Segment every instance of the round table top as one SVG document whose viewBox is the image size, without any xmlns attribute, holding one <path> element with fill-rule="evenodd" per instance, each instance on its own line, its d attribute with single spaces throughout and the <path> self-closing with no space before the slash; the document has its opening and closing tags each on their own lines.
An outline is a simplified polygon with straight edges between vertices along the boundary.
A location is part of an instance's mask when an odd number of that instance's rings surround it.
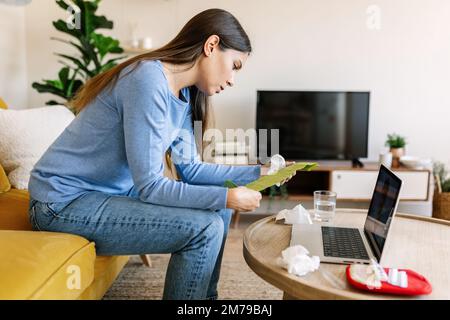
<svg viewBox="0 0 450 320">
<path fill-rule="evenodd" d="M 383 252 L 381 263 L 383 267 L 410 269 L 425 276 L 432 286 L 433 290 L 430 295 L 412 297 L 376 294 L 356 289 L 350 286 L 346 279 L 345 273 L 346 265 L 330 264 L 321 262 L 319 269 L 302 277 L 291 274 L 277 264 L 276 259 L 281 256 L 281 252 L 289 246 L 291 235 L 291 225 L 275 222 L 275 216 L 268 217 L 253 223 L 246 231 L 244 237 L 244 258 L 251 269 L 263 279 L 285 292 L 285 297 L 301 299 L 443 299 L 450 299 L 450 221 L 441 220 L 413 215 L 397 213 L 391 226 L 391 230 Z M 343 209 L 337 209 L 334 224 L 362 228 L 367 214 L 367 210 Z"/>
</svg>

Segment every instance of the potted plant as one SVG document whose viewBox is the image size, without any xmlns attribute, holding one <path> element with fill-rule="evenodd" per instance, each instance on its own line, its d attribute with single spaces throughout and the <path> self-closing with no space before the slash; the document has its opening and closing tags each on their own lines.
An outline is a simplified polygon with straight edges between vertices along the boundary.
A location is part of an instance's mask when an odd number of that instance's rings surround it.
<svg viewBox="0 0 450 320">
<path fill-rule="evenodd" d="M 78 55 L 71 55 L 59 53 L 55 54 L 61 59 L 59 61 L 63 66 L 58 74 L 58 79 L 54 80 L 43 80 L 43 83 L 33 82 L 32 87 L 41 93 L 49 93 L 59 97 L 62 101 L 51 100 L 46 103 L 47 105 L 64 104 L 71 99 L 80 87 L 89 79 L 96 75 L 112 68 L 116 65 L 118 60 L 125 58 L 125 56 L 113 57 L 109 57 L 109 55 L 117 55 L 125 52 L 120 46 L 119 41 L 111 37 L 102 34 L 97 31 L 100 29 L 113 29 L 113 23 L 104 16 L 100 16 L 96 14 L 100 0 L 70 0 L 72 1 L 57 0 L 56 4 L 64 10 L 68 10 L 70 6 L 75 7 L 79 13 L 79 17 L 80 23 L 79 27 L 71 26 L 65 21 L 60 19 L 53 22 L 53 26 L 59 31 L 71 37 L 71 40 L 67 39 L 53 38 L 51 39 L 68 44 L 78 51 Z"/>
<path fill-rule="evenodd" d="M 436 189 L 434 193 L 433 202 L 433 217 L 440 219 L 450 220 L 450 178 L 448 178 L 448 172 L 444 164 L 439 162 L 436 162 L 433 167 L 433 171 L 435 179 L 436 185 Z"/>
<path fill-rule="evenodd" d="M 392 166 L 395 167 L 399 167 L 400 165 L 400 159 L 405 153 L 405 147 L 407 143 L 405 137 L 401 136 L 397 134 L 393 133 L 394 134 L 388 134 L 388 137 L 386 141 L 386 146 L 390 147 L 390 151 L 392 154 L 392 159 L 393 157 Z"/>
</svg>

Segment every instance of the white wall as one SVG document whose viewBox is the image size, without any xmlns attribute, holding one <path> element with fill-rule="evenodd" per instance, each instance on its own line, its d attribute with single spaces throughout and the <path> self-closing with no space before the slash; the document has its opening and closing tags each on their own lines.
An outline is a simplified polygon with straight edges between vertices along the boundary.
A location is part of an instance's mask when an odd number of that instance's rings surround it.
<svg viewBox="0 0 450 320">
<path fill-rule="evenodd" d="M 7 103 L 10 107 L 18 109 L 27 107 L 27 96 L 26 92 L 27 86 L 27 79 L 25 35 L 25 12 L 23 7 L 8 6 L 0 3 L 0 91 L 0 95 Z"/>
<path fill-rule="evenodd" d="M 370 120 L 369 159 L 376 159 L 383 146 L 387 133 L 396 132 L 408 136 L 407 154 L 429 157 L 444 161 L 450 161 L 450 132 L 447 128 L 450 120 L 450 32 L 450 0 L 264 0 L 102 0 L 101 11 L 116 22 L 116 27 L 113 33 L 122 40 L 130 40 L 130 22 L 137 22 L 139 36 L 152 36 L 155 46 L 159 46 L 170 40 L 189 18 L 203 9 L 214 7 L 224 8 L 235 14 L 249 34 L 254 48 L 253 55 L 237 78 L 235 87 L 214 98 L 218 128 L 252 128 L 255 124 L 256 89 L 318 90 L 370 90 L 372 94 Z M 58 17 L 64 18 L 68 15 L 56 6 L 52 0 L 39 0 L 26 7 L 27 59 L 29 84 L 44 77 L 54 77 L 59 67 L 52 53 L 65 48 L 48 38 L 56 34 L 50 22 Z M 366 25 L 368 5 L 378 5 L 381 10 L 381 30 L 369 30 Z M 43 104 L 48 98 L 28 89 L 29 106 L 34 107 Z"/>
</svg>

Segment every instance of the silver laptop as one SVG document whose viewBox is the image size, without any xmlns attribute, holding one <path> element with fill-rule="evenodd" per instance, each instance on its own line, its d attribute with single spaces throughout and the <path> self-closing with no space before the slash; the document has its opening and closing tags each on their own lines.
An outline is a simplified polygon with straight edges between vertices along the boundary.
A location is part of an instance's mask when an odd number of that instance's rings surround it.
<svg viewBox="0 0 450 320">
<path fill-rule="evenodd" d="M 300 244 L 307 248 L 312 256 L 319 256 L 322 263 L 325 262 L 343 264 L 351 264 L 356 263 L 369 264 L 371 259 L 380 262 L 382 254 L 388 235 L 391 224 L 398 206 L 400 190 L 403 182 L 392 172 L 384 166 L 381 165 L 365 223 L 364 228 L 362 229 L 340 226 L 331 226 L 322 224 L 294 224 L 292 228 L 291 246 Z"/>
</svg>

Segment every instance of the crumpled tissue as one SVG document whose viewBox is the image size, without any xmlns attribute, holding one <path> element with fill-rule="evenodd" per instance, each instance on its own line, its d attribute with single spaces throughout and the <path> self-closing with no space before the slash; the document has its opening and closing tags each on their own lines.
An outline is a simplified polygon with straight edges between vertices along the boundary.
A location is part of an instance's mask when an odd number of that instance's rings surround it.
<svg viewBox="0 0 450 320">
<path fill-rule="evenodd" d="M 286 167 L 286 163 L 284 157 L 278 154 L 274 155 L 273 155 L 270 160 L 270 166 L 269 170 L 267 174 L 270 175 L 272 175 L 276 173 L 281 169 Z M 279 183 L 275 184 L 279 187 L 281 184 Z"/>
<path fill-rule="evenodd" d="M 309 252 L 306 248 L 300 245 L 295 245 L 288 248 L 282 251 L 282 257 L 278 257 L 277 264 L 286 269 L 290 274 L 294 274 L 298 276 L 303 276 L 318 269 L 320 265 L 320 260 L 318 256 L 309 257 Z"/>
<path fill-rule="evenodd" d="M 298 205 L 292 209 L 286 209 L 282 210 L 278 213 L 276 217 L 276 221 L 278 220 L 285 219 L 285 224 L 312 224 L 311 216 L 310 215 L 309 211 L 304 208 L 300 203 L 299 205 Z"/>
</svg>

